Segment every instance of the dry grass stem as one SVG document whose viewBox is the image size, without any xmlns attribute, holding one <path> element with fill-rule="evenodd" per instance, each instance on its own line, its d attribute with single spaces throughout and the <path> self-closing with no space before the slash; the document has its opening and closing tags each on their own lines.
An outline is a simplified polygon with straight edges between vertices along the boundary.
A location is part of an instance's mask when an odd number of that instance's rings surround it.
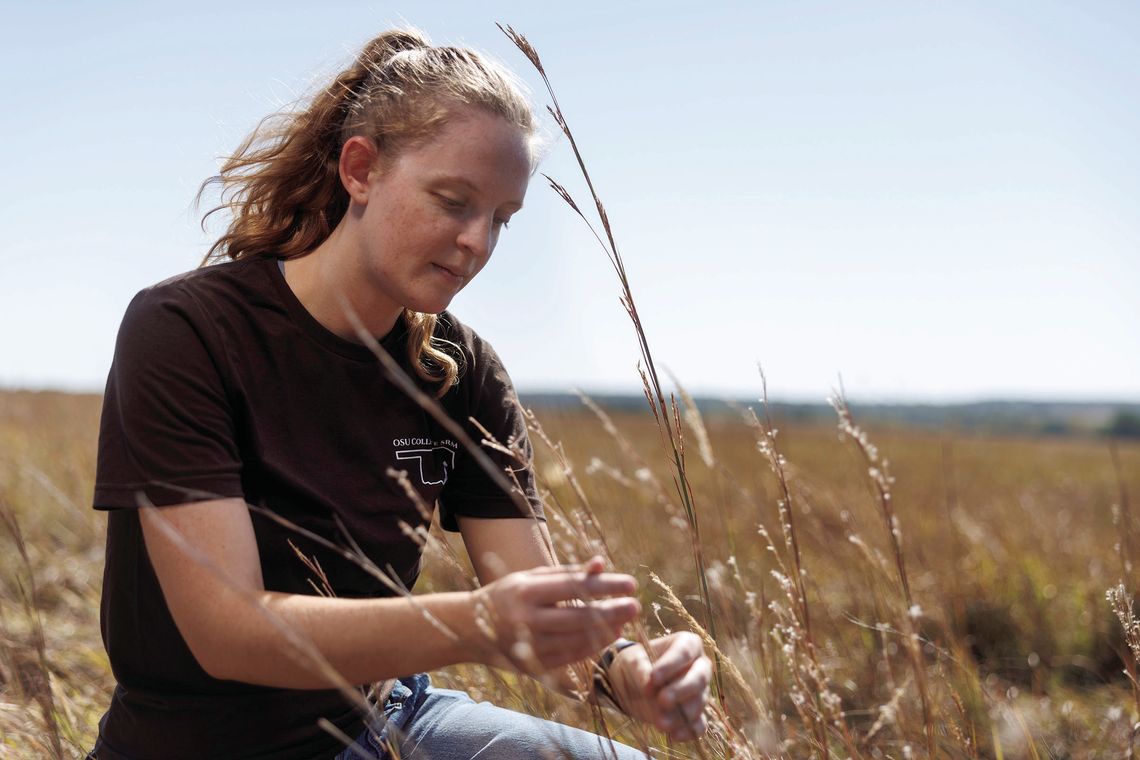
<svg viewBox="0 0 1140 760">
<path fill-rule="evenodd" d="M 830 401 L 839 419 L 839 430 L 854 444 L 866 463 L 868 476 L 873 484 L 895 560 L 898 581 L 901 587 L 905 603 L 905 612 L 899 616 L 906 632 L 905 645 L 909 654 L 922 707 L 923 723 L 928 756 L 935 757 L 935 730 L 927 681 L 926 667 L 920 645 L 916 622 L 922 615 L 921 607 L 914 603 L 902 545 L 902 531 L 894 509 L 891 490 L 894 479 L 890 474 L 888 460 L 880 458 L 877 447 L 871 443 L 866 433 L 857 426 L 842 392 L 834 394 Z"/>
<path fill-rule="evenodd" d="M 592 198 L 605 238 L 604 242 L 566 188 L 547 176 L 552 187 L 585 223 L 598 241 L 618 276 L 621 289 L 621 301 L 633 325 L 645 369 L 641 373 L 649 406 L 659 422 L 658 428 L 673 465 L 673 479 L 692 533 L 691 546 L 702 601 L 706 615 L 706 626 L 715 639 L 716 633 L 715 622 L 705 575 L 706 567 L 700 538 L 699 523 L 693 492 L 684 461 L 683 435 L 675 401 L 667 404 L 646 333 L 638 312 L 624 262 L 620 254 L 608 215 L 594 184 L 576 140 L 562 110 L 538 53 L 526 38 L 509 26 L 498 26 L 535 67 L 543 81 L 552 104 L 548 109 L 567 139 Z M 716 681 L 720 691 L 720 666 L 717 660 Z"/>
<path fill-rule="evenodd" d="M 0 499 L 0 520 L 12 538 L 26 576 L 26 581 L 16 580 L 19 596 L 27 617 L 31 622 L 31 638 L 35 653 L 35 666 L 22 668 L 19 674 L 21 689 L 39 705 L 49 749 L 55 757 L 62 757 L 63 752 L 55 698 L 52 686 L 52 671 L 48 659 L 46 642 L 40 610 L 40 601 L 35 575 L 21 528 L 15 513 L 4 501 Z"/>
</svg>

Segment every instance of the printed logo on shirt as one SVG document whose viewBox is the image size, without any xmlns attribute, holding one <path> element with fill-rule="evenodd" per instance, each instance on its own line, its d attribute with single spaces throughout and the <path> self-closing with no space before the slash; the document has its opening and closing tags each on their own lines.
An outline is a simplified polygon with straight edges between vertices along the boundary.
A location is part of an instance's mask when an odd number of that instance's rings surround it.
<svg viewBox="0 0 1140 760">
<path fill-rule="evenodd" d="M 450 439 L 438 440 L 422 437 L 394 438 L 392 442 L 396 450 L 394 458 L 406 462 L 409 476 L 418 476 L 423 485 L 440 486 L 446 483 L 450 471 L 454 469 L 456 453 L 458 445 Z"/>
</svg>

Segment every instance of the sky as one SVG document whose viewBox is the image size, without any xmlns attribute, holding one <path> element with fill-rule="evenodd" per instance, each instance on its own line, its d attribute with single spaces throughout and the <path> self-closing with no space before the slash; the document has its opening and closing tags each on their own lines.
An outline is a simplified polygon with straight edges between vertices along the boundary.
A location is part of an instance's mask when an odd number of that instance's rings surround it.
<svg viewBox="0 0 1140 760">
<path fill-rule="evenodd" d="M 306 2 L 84 3 L 59 1 L 5 4 L 0 37 L 0 348 L 0 387 L 101 391 L 122 312 L 137 290 L 196 266 L 220 227 L 201 230 L 196 190 L 260 119 L 322 86 L 373 35 L 396 24 L 414 24 L 439 43 L 468 45 L 493 55 L 528 81 L 540 110 L 550 101 L 529 64 L 494 25 L 509 22 L 537 47 L 611 218 L 654 356 L 694 394 L 755 398 L 760 389 L 758 362 L 776 399 L 822 401 L 841 379 L 851 399 L 939 403 L 987 399 L 1140 400 L 1140 5 L 1129 2 L 633 2 L 386 2 L 314 4 Z M 637 344 L 609 261 L 579 220 L 538 176 L 485 271 L 452 304 L 453 311 L 497 347 L 520 390 L 639 392 Z M 550 142 L 541 168 L 583 201 L 588 197 L 568 146 L 546 119 Z"/>
</svg>

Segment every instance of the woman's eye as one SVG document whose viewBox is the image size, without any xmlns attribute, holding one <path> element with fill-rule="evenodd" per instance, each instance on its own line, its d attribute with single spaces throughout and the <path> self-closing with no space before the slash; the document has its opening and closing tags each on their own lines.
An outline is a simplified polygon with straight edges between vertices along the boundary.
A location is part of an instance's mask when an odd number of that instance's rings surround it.
<svg viewBox="0 0 1140 760">
<path fill-rule="evenodd" d="M 496 225 L 505 228 L 509 228 L 509 219 L 495 218 L 494 221 Z"/>
<path fill-rule="evenodd" d="M 461 200 L 456 199 L 442 194 L 437 193 L 436 196 L 445 207 L 452 209 L 462 209 L 466 204 Z"/>
</svg>

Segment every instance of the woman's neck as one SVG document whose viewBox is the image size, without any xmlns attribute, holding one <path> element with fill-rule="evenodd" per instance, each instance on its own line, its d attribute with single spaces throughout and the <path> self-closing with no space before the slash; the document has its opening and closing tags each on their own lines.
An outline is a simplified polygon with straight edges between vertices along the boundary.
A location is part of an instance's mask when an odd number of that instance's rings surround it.
<svg viewBox="0 0 1140 760">
<path fill-rule="evenodd" d="M 285 260 L 285 281 L 305 309 L 323 326 L 331 332 L 346 339 L 360 342 L 359 335 L 349 314 L 354 314 L 370 335 L 377 337 L 385 335 L 391 330 L 403 311 L 402 307 L 366 291 L 367 280 L 354 264 L 359 259 L 354 255 L 342 223 L 316 248 L 306 255 Z"/>
</svg>

